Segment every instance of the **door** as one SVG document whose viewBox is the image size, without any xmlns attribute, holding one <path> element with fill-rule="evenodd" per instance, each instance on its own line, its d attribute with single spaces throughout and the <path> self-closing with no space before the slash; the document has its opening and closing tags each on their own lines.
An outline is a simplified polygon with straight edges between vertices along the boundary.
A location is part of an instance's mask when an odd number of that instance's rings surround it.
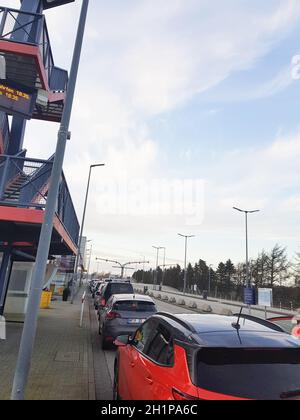
<svg viewBox="0 0 300 420">
<path fill-rule="evenodd" d="M 144 326 L 150 327 L 150 333 L 146 330 L 142 332 L 143 339 L 137 334 L 136 339 L 132 347 L 130 356 L 131 360 L 131 364 L 136 382 L 132 395 L 133 399 L 138 400 L 166 400 L 171 398 L 172 394 L 172 387 L 174 380 L 172 373 L 174 362 L 174 352 L 171 334 L 167 327 L 158 321 L 154 324 Z M 144 337 L 145 332 L 147 337 Z"/>
<path fill-rule="evenodd" d="M 143 324 L 137 331 L 131 345 L 128 345 L 124 353 L 122 366 L 123 370 L 121 374 L 124 379 L 123 384 L 126 380 L 126 388 L 122 394 L 122 395 L 127 394 L 127 399 L 132 400 L 144 400 L 146 395 L 151 395 L 151 382 L 148 378 L 149 374 L 145 369 L 146 368 L 142 353 L 148 345 L 151 340 L 156 329 L 157 321 L 153 319 L 150 319 Z"/>
</svg>

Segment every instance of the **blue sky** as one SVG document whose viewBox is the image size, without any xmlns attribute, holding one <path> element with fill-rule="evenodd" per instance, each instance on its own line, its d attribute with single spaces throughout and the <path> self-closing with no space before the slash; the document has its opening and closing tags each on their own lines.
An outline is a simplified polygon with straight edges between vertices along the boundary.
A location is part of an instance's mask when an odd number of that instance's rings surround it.
<svg viewBox="0 0 300 420">
<path fill-rule="evenodd" d="M 108 166 L 94 175 L 86 232 L 94 244 L 95 256 L 114 257 L 124 260 L 139 259 L 144 256 L 154 264 L 155 256 L 152 245 L 166 246 L 169 263 L 183 260 L 183 242 L 176 236 L 179 231 L 198 235 L 190 244 L 189 255 L 191 261 L 201 258 L 212 264 L 231 258 L 235 263 L 244 259 L 244 226 L 242 217 L 231 209 L 234 205 L 261 209 L 261 213 L 250 219 L 250 251 L 253 258 L 264 248 L 268 250 L 277 242 L 287 247 L 291 257 L 299 250 L 300 240 L 300 173 L 299 169 L 300 147 L 299 107 L 300 103 L 300 80 L 293 80 L 291 63 L 294 56 L 300 53 L 300 0 L 165 0 L 161 2 L 157 0 L 91 0 L 90 10 L 71 129 L 74 134 L 67 150 L 65 168 L 78 212 L 81 217 L 84 190 L 89 164 L 100 161 Z M 173 214 L 174 200 L 164 193 L 163 199 L 171 214 L 135 213 L 133 201 L 147 196 L 150 204 L 158 199 L 150 187 L 156 179 L 171 186 L 175 180 L 202 182 L 200 216 L 194 226 L 186 215 Z M 46 12 L 56 65 L 69 68 L 80 2 Z M 32 156 L 48 157 L 53 153 L 58 125 L 30 122 L 25 143 Z M 119 191 L 126 179 L 129 185 L 135 182 L 144 185 L 143 192 L 129 194 Z M 1 1 L 5 5 L 17 5 L 18 1 Z M 108 205 L 119 200 L 118 211 Z"/>
</svg>

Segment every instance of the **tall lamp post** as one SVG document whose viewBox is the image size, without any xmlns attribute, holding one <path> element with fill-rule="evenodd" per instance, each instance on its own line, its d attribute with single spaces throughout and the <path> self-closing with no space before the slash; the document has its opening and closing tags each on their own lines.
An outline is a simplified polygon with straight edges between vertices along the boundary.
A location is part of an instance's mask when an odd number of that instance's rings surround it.
<svg viewBox="0 0 300 420">
<path fill-rule="evenodd" d="M 208 292 L 208 296 L 210 296 L 211 290 L 211 272 L 212 264 L 210 264 L 209 267 L 209 279 Z"/>
<path fill-rule="evenodd" d="M 185 240 L 185 260 L 184 277 L 184 288 L 183 293 L 186 294 L 187 282 L 187 245 L 188 239 L 193 238 L 196 236 L 194 235 L 184 235 L 179 233 L 178 235 L 184 238 Z"/>
<path fill-rule="evenodd" d="M 147 264 L 150 262 L 146 261 L 142 261 L 135 262 L 137 261 L 132 262 L 128 262 L 124 264 L 121 263 L 117 261 L 113 260 L 106 259 L 100 258 L 96 258 L 97 261 L 103 261 L 111 263 L 117 264 L 118 268 L 122 269 L 121 270 L 121 278 L 125 277 L 124 276 L 125 269 L 128 269 L 128 266 L 133 265 L 143 264 Z"/>
<path fill-rule="evenodd" d="M 105 166 L 105 164 L 95 164 L 90 166 L 88 180 L 86 190 L 85 200 L 83 213 L 82 220 L 79 237 L 78 249 L 78 253 L 76 257 L 75 263 L 73 280 L 72 285 L 72 294 L 71 303 L 73 304 L 74 300 L 75 288 L 75 282 L 77 282 L 77 277 L 76 279 L 78 268 L 80 263 L 81 255 L 81 249 L 83 234 L 85 221 L 87 205 L 88 201 L 90 185 L 92 171 L 94 168 L 101 167 Z"/>
<path fill-rule="evenodd" d="M 40 235 L 36 259 L 31 280 L 31 289 L 29 295 L 28 303 L 18 356 L 11 395 L 11 400 L 24 400 L 25 396 L 25 391 L 28 380 L 37 327 L 38 314 L 43 284 L 49 252 L 53 227 L 53 221 L 56 208 L 66 146 L 67 141 L 69 137 L 69 127 L 80 60 L 87 15 L 89 3 L 89 0 L 83 0 L 81 10 L 73 56 L 66 98 L 57 140 L 56 151 L 53 163 L 51 178 L 43 222 Z"/>
<path fill-rule="evenodd" d="M 260 210 L 253 210 L 251 211 L 247 210 L 243 210 L 236 207 L 233 207 L 233 209 L 237 211 L 245 214 L 245 218 L 246 236 L 246 279 L 247 287 L 250 288 L 251 286 L 250 270 L 249 263 L 249 256 L 248 237 L 248 214 L 252 214 L 260 212 Z"/>
<path fill-rule="evenodd" d="M 89 251 L 88 249 L 89 253 L 89 257 L 87 271 L 87 275 L 89 279 L 90 268 L 91 262 L 92 253 L 93 245 L 92 242 Z"/>
<path fill-rule="evenodd" d="M 155 274 L 154 281 L 154 285 L 153 290 L 156 290 L 157 281 L 158 277 L 158 268 L 159 260 L 158 262 L 159 258 L 159 251 L 165 248 L 161 247 L 158 247 L 154 246 L 151 248 L 153 248 L 157 251 L 156 264 Z"/>
<path fill-rule="evenodd" d="M 161 286 L 161 290 L 164 284 L 164 282 L 166 267 L 166 247 L 161 248 L 164 250 L 163 265 L 162 281 Z"/>
</svg>

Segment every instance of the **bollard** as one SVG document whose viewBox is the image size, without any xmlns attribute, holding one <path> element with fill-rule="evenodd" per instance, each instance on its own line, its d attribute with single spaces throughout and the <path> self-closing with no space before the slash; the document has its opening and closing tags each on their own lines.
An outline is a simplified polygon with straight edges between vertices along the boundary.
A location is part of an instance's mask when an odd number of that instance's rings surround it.
<svg viewBox="0 0 300 420">
<path fill-rule="evenodd" d="M 84 308 L 86 293 L 85 291 L 82 297 L 81 313 L 80 320 L 80 328 L 82 327 L 83 321 Z"/>
</svg>

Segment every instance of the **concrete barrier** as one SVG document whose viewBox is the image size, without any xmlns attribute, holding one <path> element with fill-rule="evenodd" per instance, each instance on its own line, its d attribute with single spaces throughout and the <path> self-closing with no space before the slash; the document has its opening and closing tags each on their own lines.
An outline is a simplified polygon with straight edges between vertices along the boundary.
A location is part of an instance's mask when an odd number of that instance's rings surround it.
<svg viewBox="0 0 300 420">
<path fill-rule="evenodd" d="M 166 295 L 164 296 L 163 296 L 162 300 L 168 302 L 169 301 L 169 297 Z"/>
<path fill-rule="evenodd" d="M 189 308 L 193 309 L 197 309 L 197 303 L 193 301 L 190 301 L 189 306 L 188 304 Z"/>
<path fill-rule="evenodd" d="M 178 305 L 183 306 L 185 306 L 186 302 L 185 304 L 185 300 L 181 299 L 178 301 Z"/>
<path fill-rule="evenodd" d="M 199 308 L 202 312 L 207 313 L 212 313 L 213 311 L 212 307 L 210 305 L 206 304 L 203 304 L 199 306 Z"/>
<path fill-rule="evenodd" d="M 162 298 L 161 294 L 159 294 L 155 297 L 160 300 L 162 299 Z"/>
<path fill-rule="evenodd" d="M 234 315 L 232 311 L 231 310 L 226 308 L 222 308 L 218 313 L 219 315 L 228 316 L 232 316 Z"/>
<path fill-rule="evenodd" d="M 169 300 L 170 303 L 176 304 L 176 300 L 175 297 L 171 297 Z"/>
</svg>

